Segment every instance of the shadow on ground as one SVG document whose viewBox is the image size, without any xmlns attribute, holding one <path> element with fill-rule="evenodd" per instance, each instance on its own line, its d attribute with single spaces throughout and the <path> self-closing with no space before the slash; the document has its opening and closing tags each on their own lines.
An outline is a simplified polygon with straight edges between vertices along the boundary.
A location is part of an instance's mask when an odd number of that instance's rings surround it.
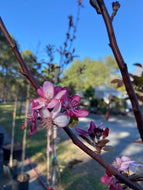
<svg viewBox="0 0 143 190">
<path fill-rule="evenodd" d="M 115 147 L 115 151 L 109 152 L 103 152 L 102 155 L 102 159 L 109 163 L 110 164 L 115 160 L 116 156 L 123 156 L 121 155 L 129 156 L 132 160 L 136 160 L 136 162 L 141 163 L 142 161 L 143 153 L 142 144 L 133 143 L 140 138 L 136 125 L 136 123 L 133 116 L 111 116 L 108 122 L 106 121 L 105 120 L 104 116 L 100 115 L 90 114 L 89 116 L 85 118 L 81 118 L 77 126 L 78 128 L 87 129 L 91 120 L 95 122 L 95 124 L 99 125 L 102 121 L 104 124 L 104 128 L 109 126 L 110 131 L 109 140 L 110 140 L 109 144 Z M 75 150 L 71 152 L 70 159 L 66 159 L 69 160 L 76 159 L 83 160 L 83 162 L 73 166 L 72 170 L 68 170 L 67 166 L 61 175 L 61 184 L 66 187 L 65 190 L 78 190 L 84 188 L 83 190 L 107 189 L 107 186 L 104 185 L 100 183 L 100 177 L 104 175 L 105 173 L 105 169 L 74 145 L 71 147 Z M 62 130 L 58 132 L 60 137 L 62 141 L 61 142 L 68 146 L 71 142 L 68 137 L 66 133 L 65 135 Z M 72 129 L 74 133 L 76 133 L 77 134 L 74 129 Z M 65 154 L 64 151 L 63 152 L 65 155 L 67 150 L 65 150 Z"/>
</svg>

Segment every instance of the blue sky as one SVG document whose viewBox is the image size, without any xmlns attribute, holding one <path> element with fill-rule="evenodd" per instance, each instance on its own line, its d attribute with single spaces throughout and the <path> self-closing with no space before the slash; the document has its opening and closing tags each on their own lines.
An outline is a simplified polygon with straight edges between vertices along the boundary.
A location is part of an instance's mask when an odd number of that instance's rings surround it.
<svg viewBox="0 0 143 190">
<path fill-rule="evenodd" d="M 8 30 L 14 37 L 20 45 L 20 50 L 29 49 L 41 59 L 47 60 L 45 49 L 46 44 L 54 44 L 57 48 L 62 45 L 65 39 L 65 34 L 67 30 L 68 24 L 68 16 L 71 15 L 76 16 L 77 8 L 77 0 L 54 0 L 56 1 L 48 0 L 6 0 L 1 2 L 0 10 L 1 16 Z M 113 22 L 117 39 L 118 44 L 124 59 L 128 66 L 129 71 L 131 72 L 136 68 L 132 64 L 136 62 L 143 63 L 143 13 L 142 9 L 143 5 L 143 0 L 129 0 L 131 1 L 119 0 L 121 6 L 118 13 Z M 79 59 L 83 60 L 87 55 L 92 59 L 98 59 L 99 57 L 103 58 L 107 55 L 113 55 L 111 50 L 109 46 L 109 42 L 104 22 L 101 15 L 97 15 L 95 10 L 90 6 L 89 1 L 83 0 L 84 8 L 81 9 L 80 18 L 78 26 L 77 37 L 74 43 L 74 46 L 76 50 L 76 54 L 79 54 Z M 108 8 L 111 14 L 111 8 L 112 0 L 104 0 Z M 58 57 L 56 57 L 56 61 L 58 62 Z"/>
</svg>

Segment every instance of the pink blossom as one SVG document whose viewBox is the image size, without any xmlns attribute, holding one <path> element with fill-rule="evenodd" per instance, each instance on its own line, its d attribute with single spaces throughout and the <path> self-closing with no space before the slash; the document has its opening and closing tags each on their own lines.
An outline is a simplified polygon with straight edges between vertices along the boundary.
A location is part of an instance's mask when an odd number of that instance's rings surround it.
<svg viewBox="0 0 143 190">
<path fill-rule="evenodd" d="M 72 96 L 70 99 L 68 92 L 64 95 L 62 102 L 63 109 L 64 107 L 66 110 L 66 114 L 72 117 L 72 116 L 77 117 L 84 117 L 88 115 L 89 114 L 88 111 L 80 109 L 77 108 L 78 104 L 79 104 L 80 98 L 78 95 Z"/>
<path fill-rule="evenodd" d="M 40 126 L 43 127 L 50 128 L 54 125 L 55 125 L 60 128 L 64 127 L 68 125 L 70 120 L 70 117 L 63 113 L 60 113 L 61 109 L 61 104 L 59 101 L 56 106 L 55 106 L 51 112 L 45 107 L 42 108 L 39 112 L 39 113 L 41 116 Z"/>
<path fill-rule="evenodd" d="M 121 158 L 117 156 L 115 161 L 114 161 L 112 165 L 120 171 L 124 171 L 124 170 L 128 169 L 131 164 L 135 163 L 135 161 L 131 161 L 131 159 L 130 158 L 126 156 L 122 156 Z"/>
<path fill-rule="evenodd" d="M 124 170 L 128 169 L 132 170 L 132 172 L 136 173 L 136 167 L 141 166 L 143 166 L 142 164 L 136 164 L 136 162 L 131 160 L 130 158 L 126 156 L 122 156 L 121 158 L 117 156 L 115 161 L 114 161 L 112 165 L 120 171 L 124 171 Z"/>
<path fill-rule="evenodd" d="M 82 135 L 85 136 L 89 136 L 93 139 L 96 137 L 98 140 L 102 135 L 104 139 L 106 137 L 107 137 L 109 133 L 109 129 L 107 128 L 104 130 L 99 128 L 104 124 L 102 122 L 97 128 L 93 121 L 90 122 L 90 126 L 88 130 L 89 131 L 87 131 L 77 128 L 74 129 Z"/>
<path fill-rule="evenodd" d="M 28 122 L 36 122 L 37 118 L 38 118 L 38 114 L 37 110 L 34 110 L 32 109 L 36 107 L 36 103 L 34 102 L 35 101 L 30 98 L 32 110 L 31 113 L 32 111 L 32 115 L 28 114 L 27 118 Z"/>
<path fill-rule="evenodd" d="M 55 106 L 59 101 L 61 98 L 66 92 L 66 90 L 61 90 L 57 93 L 55 93 L 55 89 L 53 84 L 51 82 L 47 81 L 45 81 L 42 88 L 41 86 L 37 91 L 37 92 L 40 97 L 41 98 L 39 98 L 35 100 L 34 99 L 35 104 L 38 104 L 32 109 L 36 110 L 46 106 L 47 108 L 51 108 L 55 107 Z"/>
<path fill-rule="evenodd" d="M 30 131 L 31 131 L 29 135 L 27 136 L 29 137 L 33 136 L 36 132 L 37 130 L 36 122 L 32 122 L 30 126 Z"/>
<path fill-rule="evenodd" d="M 33 110 L 32 108 L 32 115 L 28 114 L 27 119 L 28 122 L 32 122 L 30 126 L 30 131 L 31 131 L 29 135 L 28 136 L 30 137 L 36 133 L 37 129 L 36 122 L 38 118 L 38 114 L 37 110 Z M 31 103 L 31 107 L 34 108 L 36 104 L 35 103 L 32 99 L 30 99 Z"/>
<path fill-rule="evenodd" d="M 106 174 L 108 174 L 106 176 L 102 176 L 101 178 L 101 182 L 105 184 L 110 186 L 110 190 L 123 190 L 119 183 L 119 182 L 116 178 L 116 177 L 112 175 L 109 171 L 106 170 Z"/>
</svg>

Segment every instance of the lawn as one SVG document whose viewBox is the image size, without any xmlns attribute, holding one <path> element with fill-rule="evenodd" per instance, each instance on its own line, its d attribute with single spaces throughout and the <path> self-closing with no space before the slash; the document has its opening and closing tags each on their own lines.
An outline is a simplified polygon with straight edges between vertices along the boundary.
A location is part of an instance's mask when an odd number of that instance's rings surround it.
<svg viewBox="0 0 143 190">
<path fill-rule="evenodd" d="M 58 181 L 57 190 L 76 190 L 80 189 L 85 190 L 93 190 L 98 189 L 103 190 L 108 188 L 100 183 L 100 177 L 105 170 L 97 171 L 98 165 L 96 162 L 91 159 L 84 153 L 75 146 L 67 136 L 63 130 L 59 130 L 58 135 L 60 140 L 57 146 L 57 161 L 58 159 L 57 176 Z M 26 152 L 30 157 L 37 165 L 39 171 L 46 175 L 46 131 L 44 130 L 38 129 L 37 133 L 30 138 L 27 138 L 27 143 L 27 147 Z M 0 123 L 11 135 L 12 123 L 12 116 L 14 104 L 12 103 L 5 104 L 0 104 Z M 23 132 L 21 129 L 21 127 L 24 121 L 24 111 L 22 111 L 25 103 L 18 102 L 17 107 L 17 111 L 15 131 L 15 139 L 20 142 L 22 142 Z M 82 161 L 72 166 L 74 167 L 71 168 L 68 167 L 74 159 Z M 27 132 L 27 137 L 29 132 L 29 126 Z"/>
</svg>

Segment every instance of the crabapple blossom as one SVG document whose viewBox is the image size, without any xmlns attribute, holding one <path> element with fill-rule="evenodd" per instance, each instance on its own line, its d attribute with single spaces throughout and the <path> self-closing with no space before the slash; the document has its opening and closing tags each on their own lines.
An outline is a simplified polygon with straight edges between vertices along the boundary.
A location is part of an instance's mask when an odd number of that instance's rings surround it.
<svg viewBox="0 0 143 190">
<path fill-rule="evenodd" d="M 141 166 L 143 166 L 142 164 L 136 164 L 136 161 L 132 161 L 129 157 L 125 156 L 122 156 L 121 158 L 117 156 L 115 161 L 114 161 L 112 165 L 120 171 L 124 171 L 128 169 L 129 169 L 133 172 L 136 173 L 136 167 Z"/>
<path fill-rule="evenodd" d="M 94 139 L 96 137 L 98 139 L 100 139 L 101 136 L 104 136 L 104 138 L 108 136 L 109 132 L 109 128 L 105 128 L 105 130 L 99 128 L 104 124 L 102 122 L 97 128 L 93 121 L 90 122 L 90 126 L 88 130 L 89 131 L 87 131 L 77 128 L 74 129 L 82 135 L 85 136 L 90 136 L 91 139 Z"/>
<path fill-rule="evenodd" d="M 88 111 L 80 109 L 77 108 L 78 104 L 79 104 L 80 98 L 78 95 L 72 96 L 70 99 L 69 94 L 67 91 L 63 97 L 62 102 L 62 107 L 66 110 L 66 114 L 72 117 L 84 117 L 88 115 L 89 114 Z"/>
<path fill-rule="evenodd" d="M 56 106 L 55 106 L 51 112 L 45 107 L 42 108 L 39 112 L 39 113 L 41 117 L 40 124 L 39 123 L 40 127 L 45 128 L 50 128 L 54 125 L 55 125 L 60 128 L 63 127 L 67 126 L 70 120 L 70 117 L 64 113 L 59 112 L 61 111 L 61 104 L 59 101 Z"/>
<path fill-rule="evenodd" d="M 102 176 L 101 178 L 101 182 L 105 184 L 110 186 L 110 190 L 123 190 L 119 183 L 119 182 L 116 178 L 116 177 L 111 174 L 107 169 L 106 172 L 107 175 L 106 176 Z"/>
<path fill-rule="evenodd" d="M 38 98 L 34 100 L 35 104 L 38 104 L 32 109 L 36 110 L 46 106 L 48 108 L 53 108 L 58 103 L 60 98 L 66 93 L 66 90 L 60 90 L 56 95 L 55 91 L 54 86 L 51 82 L 47 81 L 45 81 L 42 88 L 41 86 L 37 91 L 37 92 L 40 97 L 41 98 Z"/>
</svg>

